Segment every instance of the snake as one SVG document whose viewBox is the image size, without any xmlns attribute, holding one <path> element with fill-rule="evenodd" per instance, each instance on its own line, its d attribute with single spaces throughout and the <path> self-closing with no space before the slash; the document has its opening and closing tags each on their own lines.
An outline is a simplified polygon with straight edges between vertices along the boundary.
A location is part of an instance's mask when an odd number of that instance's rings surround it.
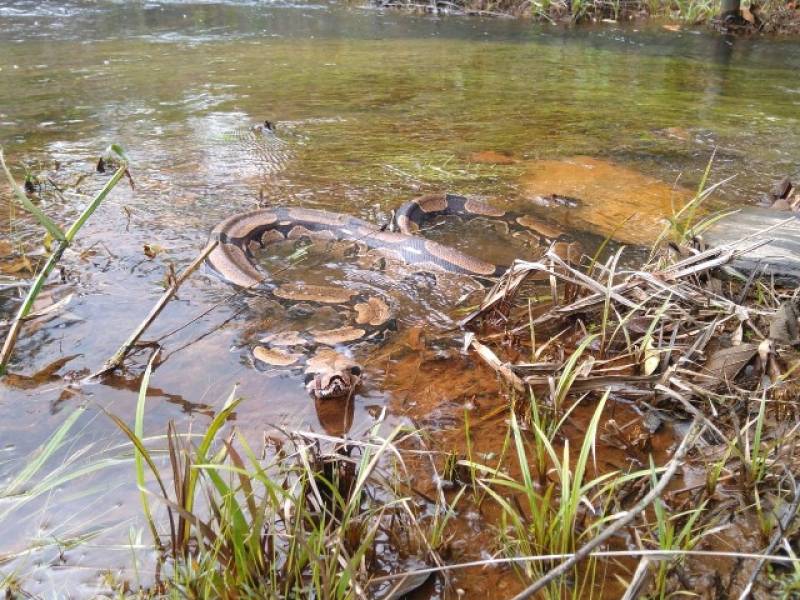
<svg viewBox="0 0 800 600">
<path fill-rule="evenodd" d="M 454 194 L 442 193 L 426 195 L 407 202 L 395 211 L 392 226 L 387 229 L 351 215 L 301 207 L 266 207 L 235 214 L 220 222 L 210 233 L 210 242 L 218 242 L 205 260 L 211 270 L 227 283 L 242 289 L 269 294 L 281 301 L 308 301 L 332 304 L 351 304 L 356 312 L 352 325 L 335 329 L 304 332 L 289 332 L 268 338 L 269 347 L 261 346 L 253 349 L 254 359 L 268 365 L 286 367 L 299 363 L 303 355 L 285 349 L 298 345 L 314 345 L 333 346 L 378 336 L 392 322 L 390 308 L 385 300 L 374 296 L 366 297 L 356 291 L 339 287 L 297 284 L 279 285 L 255 264 L 255 253 L 271 244 L 287 240 L 314 239 L 357 242 L 386 256 L 424 271 L 453 273 L 488 279 L 499 277 L 506 271 L 506 267 L 489 262 L 418 235 L 435 217 L 450 215 L 502 219 L 511 231 L 533 234 L 541 244 L 562 245 L 567 254 L 578 254 L 575 243 L 550 224 L 531 216 L 502 210 L 482 201 Z M 351 394 L 360 381 L 361 371 L 359 366 L 323 351 L 317 360 L 310 360 L 306 373 L 308 390 L 316 400 L 342 397 Z"/>
</svg>

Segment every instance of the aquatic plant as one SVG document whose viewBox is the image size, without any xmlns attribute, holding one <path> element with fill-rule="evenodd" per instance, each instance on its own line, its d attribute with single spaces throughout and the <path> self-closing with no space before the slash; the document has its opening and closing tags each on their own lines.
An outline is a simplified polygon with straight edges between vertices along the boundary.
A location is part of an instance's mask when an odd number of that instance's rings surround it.
<svg viewBox="0 0 800 600">
<path fill-rule="evenodd" d="M 13 321 L 0 352 L 0 376 L 4 375 L 24 320 L 29 314 L 48 277 L 78 233 L 99 206 L 122 178 L 129 175 L 127 157 L 119 145 L 110 145 L 110 151 L 119 159 L 120 165 L 106 184 L 87 205 L 72 225 L 65 231 L 40 209 L 27 195 L 25 190 L 19 186 L 5 163 L 2 148 L 0 148 L 0 164 L 18 202 L 33 215 L 45 231 L 57 245 L 34 280 Z"/>
</svg>

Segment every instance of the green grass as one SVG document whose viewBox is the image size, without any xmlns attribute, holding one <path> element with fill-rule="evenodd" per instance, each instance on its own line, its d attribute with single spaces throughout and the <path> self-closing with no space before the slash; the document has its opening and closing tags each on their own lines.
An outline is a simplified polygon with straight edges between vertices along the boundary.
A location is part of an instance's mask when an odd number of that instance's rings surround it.
<svg viewBox="0 0 800 600">
<path fill-rule="evenodd" d="M 244 438 L 231 431 L 224 437 L 220 434 L 241 400 L 232 393 L 201 436 L 198 444 L 191 443 L 194 436 L 180 434 L 169 424 L 166 449 L 160 452 L 148 447 L 142 426 L 151 367 L 147 368 L 142 381 L 133 429 L 116 416 L 110 416 L 135 447 L 135 477 L 140 490 L 143 513 L 163 558 L 163 581 L 148 593 L 178 598 L 283 597 L 350 598 L 364 594 L 379 563 L 392 555 L 375 555 L 375 543 L 398 548 L 396 556 L 411 551 L 429 555 L 406 499 L 396 494 L 393 486 L 380 475 L 379 468 L 385 454 L 392 451 L 397 429 L 384 439 L 352 447 L 343 444 L 326 453 L 320 450 L 318 441 L 292 436 L 269 460 L 259 458 Z M 430 536 L 435 541 L 449 517 L 434 526 Z M 166 519 L 157 520 L 158 504 L 166 513 Z M 154 493 L 148 484 L 148 475 L 156 483 Z M 168 465 L 160 466 L 166 453 Z M 395 531 L 405 531 L 401 540 Z"/>
<path fill-rule="evenodd" d="M 122 178 L 128 175 L 128 162 L 124 152 L 120 146 L 113 145 L 109 148 L 121 161 L 120 166 L 102 189 L 87 205 L 72 225 L 65 231 L 40 209 L 27 195 L 24 189 L 19 186 L 5 163 L 2 148 L 0 148 L 0 165 L 13 191 L 15 197 L 24 208 L 33 215 L 45 231 L 45 237 L 56 241 L 56 248 L 50 254 L 44 266 L 34 280 L 13 321 L 0 352 L 0 377 L 5 374 L 19 333 L 25 318 L 29 315 L 36 299 L 43 288 L 48 277 L 60 260 L 66 249 L 71 245 L 79 231 Z"/>
</svg>

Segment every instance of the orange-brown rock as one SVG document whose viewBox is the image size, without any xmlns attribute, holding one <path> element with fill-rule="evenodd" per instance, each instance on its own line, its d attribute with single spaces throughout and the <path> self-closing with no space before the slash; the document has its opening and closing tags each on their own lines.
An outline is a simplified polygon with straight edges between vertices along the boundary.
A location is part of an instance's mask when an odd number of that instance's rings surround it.
<svg viewBox="0 0 800 600">
<path fill-rule="evenodd" d="M 671 215 L 693 197 L 692 192 L 608 161 L 586 156 L 576 156 L 567 159 L 557 160 L 531 161 L 521 179 L 526 196 L 531 199 L 552 194 L 581 199 L 575 206 L 553 207 L 551 216 L 556 220 L 573 228 L 588 230 L 603 236 L 613 234 L 614 238 L 626 243 L 649 244 L 654 241 L 665 225 L 667 216 Z"/>
</svg>

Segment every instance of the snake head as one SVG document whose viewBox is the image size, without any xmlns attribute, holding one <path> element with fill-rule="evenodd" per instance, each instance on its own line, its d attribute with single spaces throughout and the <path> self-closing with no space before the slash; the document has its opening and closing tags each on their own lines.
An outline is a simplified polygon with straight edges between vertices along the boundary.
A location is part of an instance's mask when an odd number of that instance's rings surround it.
<svg viewBox="0 0 800 600">
<path fill-rule="evenodd" d="M 360 382 L 361 368 L 355 365 L 352 365 L 345 368 L 315 373 L 309 373 L 306 384 L 306 388 L 313 397 L 318 400 L 323 400 L 340 398 L 350 396 L 355 390 Z"/>
</svg>

